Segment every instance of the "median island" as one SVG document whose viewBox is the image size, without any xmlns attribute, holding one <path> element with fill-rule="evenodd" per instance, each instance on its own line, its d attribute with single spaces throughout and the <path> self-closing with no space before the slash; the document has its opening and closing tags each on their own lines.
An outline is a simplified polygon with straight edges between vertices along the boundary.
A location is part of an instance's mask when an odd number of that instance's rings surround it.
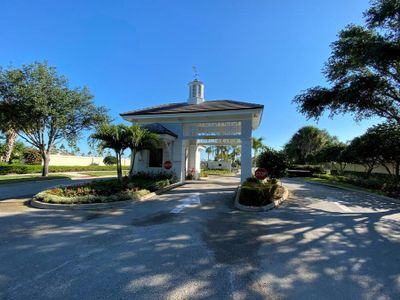
<svg viewBox="0 0 400 300">
<path fill-rule="evenodd" d="M 125 176 L 120 180 L 116 179 L 112 179 L 93 181 L 88 183 L 61 187 L 57 187 L 43 191 L 34 196 L 33 200 L 45 203 L 56 204 L 81 204 L 104 203 L 128 200 L 140 200 L 144 197 L 152 193 L 167 187 L 177 182 L 176 177 L 171 173 L 165 173 L 149 174 L 141 173 L 130 178 Z"/>
</svg>

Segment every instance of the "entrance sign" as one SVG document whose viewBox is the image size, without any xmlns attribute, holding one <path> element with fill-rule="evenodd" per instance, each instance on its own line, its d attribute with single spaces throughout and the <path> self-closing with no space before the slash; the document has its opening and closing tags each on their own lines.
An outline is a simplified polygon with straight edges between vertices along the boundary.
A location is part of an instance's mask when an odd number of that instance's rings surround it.
<svg viewBox="0 0 400 300">
<path fill-rule="evenodd" d="M 267 176 L 267 170 L 263 168 L 258 168 L 255 172 L 255 177 L 259 180 L 264 180 Z"/>
<path fill-rule="evenodd" d="M 164 167 L 167 171 L 168 170 L 172 168 L 172 162 L 169 160 L 168 160 L 164 162 Z"/>
</svg>

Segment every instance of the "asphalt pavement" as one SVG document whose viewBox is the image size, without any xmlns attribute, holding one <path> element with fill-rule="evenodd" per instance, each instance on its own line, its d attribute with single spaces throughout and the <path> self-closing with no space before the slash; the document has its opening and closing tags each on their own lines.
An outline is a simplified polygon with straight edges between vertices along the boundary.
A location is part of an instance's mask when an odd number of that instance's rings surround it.
<svg viewBox="0 0 400 300">
<path fill-rule="evenodd" d="M 0 299 L 7 299 L 336 299 L 400 299 L 400 213 L 399 204 L 383 201 L 375 196 L 287 180 L 283 181 L 292 195 L 281 207 L 268 212 L 256 213 L 236 211 L 233 206 L 233 198 L 238 182 L 238 178 L 222 178 L 216 181 L 188 184 L 152 199 L 119 209 L 96 211 L 55 211 L 30 208 L 20 201 L 4 200 L 0 204 Z"/>
<path fill-rule="evenodd" d="M 17 199 L 19 198 L 30 197 L 46 189 L 52 188 L 58 186 L 77 184 L 88 182 L 94 180 L 101 180 L 105 178 L 90 178 L 86 179 L 82 178 L 77 178 L 71 179 L 65 178 L 67 179 L 56 179 L 41 181 L 34 181 L 20 182 L 8 183 L 0 184 L 0 200 Z"/>
</svg>

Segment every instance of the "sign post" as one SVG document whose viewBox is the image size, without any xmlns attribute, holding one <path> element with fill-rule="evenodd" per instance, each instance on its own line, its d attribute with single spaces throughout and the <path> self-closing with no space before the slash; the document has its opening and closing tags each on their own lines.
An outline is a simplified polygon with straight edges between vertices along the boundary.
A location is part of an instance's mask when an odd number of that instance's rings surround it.
<svg viewBox="0 0 400 300">
<path fill-rule="evenodd" d="M 167 171 L 168 170 L 172 168 L 172 162 L 169 160 L 168 160 L 164 162 L 164 167 Z"/>
</svg>

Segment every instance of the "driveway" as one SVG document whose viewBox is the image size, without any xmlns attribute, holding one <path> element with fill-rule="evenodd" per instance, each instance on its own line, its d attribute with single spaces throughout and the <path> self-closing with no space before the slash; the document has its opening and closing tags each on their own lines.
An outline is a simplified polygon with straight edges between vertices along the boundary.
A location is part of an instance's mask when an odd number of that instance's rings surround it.
<svg viewBox="0 0 400 300">
<path fill-rule="evenodd" d="M 27 207 L 4 210 L 0 206 L 0 299 L 197 299 L 398 299 L 400 292 L 400 205 L 380 201 L 374 197 L 327 187 L 285 180 L 292 197 L 279 208 L 265 213 L 252 213 L 236 211 L 232 206 L 232 200 L 237 182 L 237 178 L 226 178 L 219 181 L 187 184 L 151 200 L 120 209 L 87 212 L 38 210 Z"/>
</svg>

